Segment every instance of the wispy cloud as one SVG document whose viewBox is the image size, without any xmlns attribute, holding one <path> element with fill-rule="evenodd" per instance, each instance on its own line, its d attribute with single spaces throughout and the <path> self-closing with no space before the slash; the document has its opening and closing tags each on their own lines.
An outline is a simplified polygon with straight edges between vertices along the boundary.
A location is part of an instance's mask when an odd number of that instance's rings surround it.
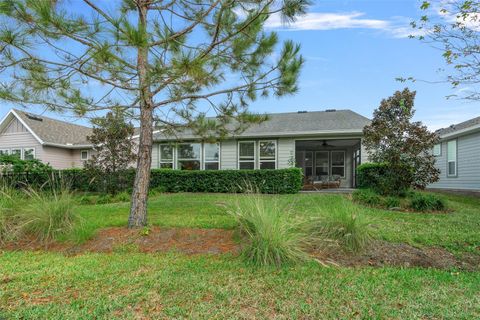
<svg viewBox="0 0 480 320">
<path fill-rule="evenodd" d="M 323 31 L 345 29 L 365 29 L 376 30 L 395 38 L 405 38 L 412 35 L 417 36 L 425 33 L 425 31 L 413 29 L 410 25 L 411 19 L 406 17 L 393 17 L 389 20 L 381 19 L 376 19 L 366 18 L 366 13 L 354 11 L 354 12 L 337 13 L 311 12 L 298 18 L 298 20 L 292 23 L 284 23 L 281 18 L 280 14 L 273 15 L 266 21 L 266 28 L 275 29 L 282 31 L 301 31 L 318 30 Z"/>
<path fill-rule="evenodd" d="M 273 15 L 266 21 L 266 27 L 271 28 L 293 31 L 298 30 L 323 30 L 346 29 L 356 28 L 371 29 L 384 29 L 388 27 L 389 22 L 384 20 L 371 19 L 361 18 L 366 14 L 361 12 L 333 13 L 328 13 L 310 12 L 303 16 L 293 23 L 285 24 L 282 20 L 280 14 Z"/>
</svg>

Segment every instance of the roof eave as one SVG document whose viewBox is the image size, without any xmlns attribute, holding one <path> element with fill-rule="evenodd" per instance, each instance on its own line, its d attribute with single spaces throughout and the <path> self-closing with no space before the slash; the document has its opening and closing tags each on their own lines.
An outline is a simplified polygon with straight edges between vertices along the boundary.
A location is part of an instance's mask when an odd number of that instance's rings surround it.
<svg viewBox="0 0 480 320">
<path fill-rule="evenodd" d="M 479 124 L 463 129 L 459 130 L 445 134 L 440 134 L 440 139 L 444 140 L 445 139 L 452 138 L 467 134 L 477 132 L 475 131 L 480 131 L 480 124 Z"/>
</svg>

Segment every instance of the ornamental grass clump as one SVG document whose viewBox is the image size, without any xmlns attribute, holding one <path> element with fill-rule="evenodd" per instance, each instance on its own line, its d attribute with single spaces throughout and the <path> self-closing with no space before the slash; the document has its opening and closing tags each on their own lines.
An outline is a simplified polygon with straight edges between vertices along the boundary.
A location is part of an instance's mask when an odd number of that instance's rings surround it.
<svg viewBox="0 0 480 320">
<path fill-rule="evenodd" d="M 314 241 L 304 220 L 294 214 L 291 206 L 285 205 L 281 205 L 279 201 L 274 199 L 268 199 L 263 196 L 255 194 L 251 194 L 241 197 L 227 212 L 234 217 L 238 223 L 241 231 L 248 239 L 248 244 L 244 247 L 243 254 L 246 260 L 256 266 L 280 266 L 295 263 L 309 259 L 308 250 L 312 245 Z"/>
<path fill-rule="evenodd" d="M 16 223 L 15 230 L 15 234 L 19 237 L 28 236 L 32 237 L 41 242 L 48 242 L 54 240 L 71 232 L 77 225 L 80 221 L 80 217 L 75 210 L 75 199 L 71 193 L 66 189 L 58 191 L 46 192 L 41 192 L 31 189 L 26 191 L 28 199 L 23 209 L 18 211 L 15 216 Z"/>
<path fill-rule="evenodd" d="M 323 244 L 338 246 L 342 249 L 348 252 L 357 253 L 363 250 L 368 246 L 372 239 L 369 223 L 352 205 L 346 204 L 340 207 L 336 206 L 330 206 L 327 212 L 325 208 L 318 208 L 319 214 L 317 220 L 313 221 L 311 227 L 317 234 L 316 238 L 324 240 Z"/>
<path fill-rule="evenodd" d="M 15 219 L 16 209 L 23 200 L 19 192 L 14 189 L 4 186 L 0 188 L 0 244 L 13 238 L 12 230 L 15 223 Z"/>
</svg>

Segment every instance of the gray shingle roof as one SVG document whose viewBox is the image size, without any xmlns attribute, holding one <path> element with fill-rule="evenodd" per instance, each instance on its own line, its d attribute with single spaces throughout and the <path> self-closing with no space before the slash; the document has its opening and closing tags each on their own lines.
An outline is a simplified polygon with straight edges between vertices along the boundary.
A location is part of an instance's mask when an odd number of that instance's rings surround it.
<svg viewBox="0 0 480 320">
<path fill-rule="evenodd" d="M 87 140 L 87 136 L 91 134 L 92 130 L 91 128 L 84 126 L 70 123 L 46 117 L 42 115 L 31 114 L 20 110 L 14 109 L 15 112 L 42 141 L 47 144 L 58 144 L 68 146 L 73 145 L 91 145 Z"/>
<path fill-rule="evenodd" d="M 480 125 L 480 116 L 475 118 L 462 122 L 458 124 L 452 125 L 449 127 L 440 129 L 435 132 L 440 136 L 444 135 L 449 134 L 472 127 L 478 125 Z"/>
<path fill-rule="evenodd" d="M 287 136 L 286 135 L 296 136 L 317 134 L 340 133 L 361 133 L 364 127 L 370 123 L 369 119 L 361 115 L 350 110 L 336 110 L 332 111 L 322 111 L 268 114 L 269 119 L 261 124 L 252 125 L 242 133 L 235 137 Z M 190 130 L 185 130 L 174 137 L 167 137 L 163 134 L 156 134 L 154 138 L 158 140 L 167 139 L 192 139 L 196 138 Z"/>
</svg>

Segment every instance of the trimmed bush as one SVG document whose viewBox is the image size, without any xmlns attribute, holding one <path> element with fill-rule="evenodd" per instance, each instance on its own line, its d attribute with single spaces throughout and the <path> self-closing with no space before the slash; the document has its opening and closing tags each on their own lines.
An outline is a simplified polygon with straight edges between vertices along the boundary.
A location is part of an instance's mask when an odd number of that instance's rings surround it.
<svg viewBox="0 0 480 320">
<path fill-rule="evenodd" d="M 447 209 L 444 200 L 437 195 L 433 194 L 429 194 L 417 192 L 416 191 L 411 198 L 409 205 L 410 208 L 416 211 L 441 211 Z"/>
<path fill-rule="evenodd" d="M 202 192 L 225 193 L 243 193 L 250 189 L 257 190 L 261 193 L 281 194 L 296 193 L 301 190 L 303 181 L 301 169 L 296 168 L 273 170 L 249 170 L 187 171 L 163 169 L 154 169 L 151 173 L 151 188 L 165 192 Z M 62 184 L 68 186 L 71 190 L 87 192 L 104 192 L 106 185 L 111 184 L 111 177 L 91 176 L 87 171 L 80 169 L 69 169 L 53 172 L 55 179 L 50 180 L 61 180 Z M 118 192 L 131 191 L 136 171 L 132 169 L 123 172 L 121 176 L 115 178 Z M 21 175 L 22 180 L 28 185 L 30 181 L 35 181 L 35 185 L 49 184 L 49 179 L 32 173 L 28 175 Z M 8 179 L 16 179 L 11 174 Z"/>
<path fill-rule="evenodd" d="M 356 189 L 352 194 L 353 200 L 367 205 L 374 206 L 381 206 L 383 202 L 381 196 L 374 191 L 370 189 Z"/>
<path fill-rule="evenodd" d="M 399 198 L 397 197 L 391 196 L 384 198 L 384 204 L 386 208 L 398 208 L 401 206 L 401 202 Z"/>
<path fill-rule="evenodd" d="M 387 163 L 365 163 L 357 167 L 357 186 L 360 188 L 368 188 L 373 190 L 379 194 L 384 195 L 404 196 L 411 186 L 413 172 L 411 168 L 407 166 L 395 167 L 392 166 Z"/>
</svg>

